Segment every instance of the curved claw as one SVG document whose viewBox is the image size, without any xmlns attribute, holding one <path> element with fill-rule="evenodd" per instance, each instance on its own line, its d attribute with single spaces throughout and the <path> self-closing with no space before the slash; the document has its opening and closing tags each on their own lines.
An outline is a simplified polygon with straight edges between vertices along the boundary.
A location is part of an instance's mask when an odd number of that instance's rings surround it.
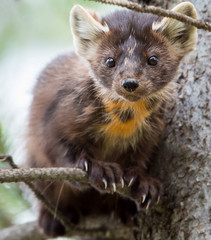
<svg viewBox="0 0 211 240">
<path fill-rule="evenodd" d="M 104 184 L 105 189 L 107 189 L 107 183 L 106 179 L 103 179 L 102 181 Z"/>
<path fill-rule="evenodd" d="M 86 160 L 84 163 L 85 171 L 88 172 L 88 164 Z"/>
<path fill-rule="evenodd" d="M 142 203 L 144 203 L 146 198 L 146 194 L 144 194 L 142 198 Z"/>
<path fill-rule="evenodd" d="M 116 184 L 114 183 L 112 184 L 113 188 L 113 191 L 116 192 Z"/>
<path fill-rule="evenodd" d="M 134 178 L 131 178 L 130 182 L 129 182 L 128 186 L 129 188 L 132 184 L 134 180 Z"/>
</svg>

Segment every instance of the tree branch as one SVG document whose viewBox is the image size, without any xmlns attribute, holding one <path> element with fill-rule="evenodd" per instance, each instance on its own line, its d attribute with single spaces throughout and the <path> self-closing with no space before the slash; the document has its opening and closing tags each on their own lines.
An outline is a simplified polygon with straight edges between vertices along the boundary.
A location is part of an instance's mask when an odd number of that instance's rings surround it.
<svg viewBox="0 0 211 240">
<path fill-rule="evenodd" d="M 36 222 L 30 222 L 24 224 L 16 225 L 0 230 L 0 240 L 9 240 L 13 239 L 18 240 L 27 240 L 31 239 L 36 240 L 45 240 L 46 238 L 39 230 L 37 226 Z"/>
<path fill-rule="evenodd" d="M 65 181 L 63 180 L 72 181 L 77 181 L 81 183 L 87 183 L 87 179 L 86 174 L 85 172 L 79 169 L 73 168 L 20 168 L 18 169 L 0 169 L 0 183 L 18 182 L 22 182 L 43 181 Z"/>
<path fill-rule="evenodd" d="M 51 202 L 47 199 L 45 197 L 32 183 L 28 181 L 23 179 L 22 181 L 29 187 L 36 196 L 38 200 L 40 200 L 46 208 L 52 215 L 56 217 L 56 219 L 60 221 L 65 228 L 66 230 L 66 232 L 71 232 L 70 227 L 73 228 L 75 227 L 68 220 L 59 210 L 55 211 L 55 208 Z M 14 170 L 5 170 L 6 172 L 11 171 L 19 171 L 22 169 L 18 169 L 18 167 L 14 162 L 11 156 L 5 155 L 0 155 L 0 161 L 7 161 Z M 3 174 L 4 170 L 0 169 L 0 173 L 1 172 L 3 176 L 8 175 L 8 173 L 4 173 Z M 19 175 L 18 173 L 15 177 L 15 180 L 18 174 Z M 9 181 L 12 182 L 14 182 L 13 181 Z M 1 180 L 0 182 L 1 184 Z"/>
<path fill-rule="evenodd" d="M 137 227 L 128 227 L 124 226 L 112 217 L 106 216 L 94 216 L 84 217 L 77 226 L 69 222 L 63 214 L 58 210 L 55 213 L 55 208 L 31 182 L 32 181 L 65 181 L 63 180 L 72 181 L 77 181 L 83 184 L 88 184 L 87 174 L 83 171 L 79 169 L 63 168 L 56 168 L 18 169 L 18 167 L 13 161 L 11 156 L 4 155 L 0 155 L 0 161 L 7 161 L 14 169 L 0 169 L 0 183 L 9 182 L 23 182 L 30 187 L 30 189 L 34 192 L 36 196 L 45 206 L 64 226 L 67 232 L 66 236 L 77 236 L 78 240 L 82 239 L 103 240 L 110 240 L 115 239 L 120 240 L 133 239 L 133 231 L 138 231 Z M 42 240 L 47 239 L 40 230 L 35 222 L 30 222 L 32 223 L 28 223 L 7 228 L 0 231 L 0 240 L 9 240 L 13 238 L 17 240 L 25 240 L 33 238 L 33 239 Z M 126 195 L 129 193 L 125 190 L 123 194 Z M 87 233 L 89 237 L 87 239 Z"/>
<path fill-rule="evenodd" d="M 133 239 L 133 230 L 139 231 L 137 228 L 132 228 L 124 226 L 111 217 L 95 216 L 91 217 L 84 217 L 77 226 L 70 232 L 65 236 L 72 237 L 76 238 L 78 240 L 82 239 L 91 240 L 124 240 Z M 18 240 L 26 240 L 30 239 L 37 240 L 44 240 L 48 238 L 41 232 L 36 222 L 30 222 L 13 226 L 0 230 L 0 240 L 9 240 L 13 239 Z"/>
<path fill-rule="evenodd" d="M 0 159 L 9 160 L 7 161 L 12 162 L 13 166 L 16 166 L 16 168 L 17 169 L 0 169 L 0 183 L 21 182 L 23 182 L 27 184 L 33 181 L 76 181 L 82 184 L 89 184 L 87 176 L 87 173 L 77 168 L 17 168 L 17 167 L 12 160 L 12 156 L 0 156 Z M 117 189 L 117 193 L 118 193 L 128 198 L 130 198 L 129 189 L 126 185 L 124 188 Z"/>
<path fill-rule="evenodd" d="M 183 14 L 176 12 L 175 12 L 158 7 L 152 6 L 140 5 L 140 4 L 129 1 L 123 0 L 88 0 L 90 1 L 101 2 L 99 3 L 110 4 L 115 5 L 127 8 L 134 11 L 148 13 L 154 14 L 160 16 L 176 19 L 177 20 L 188 24 L 197 27 L 198 29 L 202 29 L 207 31 L 211 31 L 211 25 L 210 23 L 198 20 L 196 20 Z"/>
<path fill-rule="evenodd" d="M 87 233 L 91 236 L 95 237 L 97 233 L 102 236 L 106 235 L 110 230 L 109 236 L 111 235 L 113 236 L 117 229 L 118 223 L 110 225 L 110 220 L 109 225 L 105 227 L 107 220 L 101 225 L 90 229 L 83 226 L 83 222 L 82 227 L 76 226 L 68 221 L 68 220 L 58 209 L 55 213 L 55 208 L 33 184 L 32 181 L 76 181 L 82 184 L 89 184 L 88 182 L 87 173 L 79 169 L 73 168 L 27 168 L 29 169 L 21 168 L 19 169 L 17 165 L 13 161 L 11 156 L 4 155 L 0 155 L 0 161 L 7 161 L 14 169 L 0 169 L 0 183 L 20 182 L 24 182 L 34 193 L 39 200 L 43 203 L 50 213 L 52 213 L 64 226 L 66 230 L 68 236 L 73 236 L 76 232 L 81 235 L 86 235 Z M 130 198 L 128 186 L 123 187 L 125 188 L 117 191 L 120 194 L 129 198 Z M 115 226 L 115 229 L 109 229 L 110 226 Z M 96 221 L 96 215 L 93 219 L 93 221 Z M 132 232 L 131 229 L 128 232 L 128 234 Z M 107 239 L 114 239 L 115 238 L 106 238 Z M 90 217 L 89 222 L 88 227 L 90 224 Z M 101 221 L 99 218 L 99 222 L 103 222 Z M 126 236 L 124 234 L 120 236 Z M 116 236 L 115 239 L 118 239 Z"/>
</svg>

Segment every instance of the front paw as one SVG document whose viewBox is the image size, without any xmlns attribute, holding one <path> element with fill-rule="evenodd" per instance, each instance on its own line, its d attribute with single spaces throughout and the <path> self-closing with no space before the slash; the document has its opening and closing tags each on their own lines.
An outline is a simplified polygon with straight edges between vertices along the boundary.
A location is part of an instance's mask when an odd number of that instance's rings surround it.
<svg viewBox="0 0 211 240">
<path fill-rule="evenodd" d="M 123 176 L 123 172 L 119 164 L 111 162 L 106 162 L 98 161 L 82 157 L 78 162 L 76 166 L 82 169 L 87 172 L 89 181 L 90 184 L 94 187 L 101 191 L 106 192 L 112 193 L 116 192 L 117 188 L 123 188 L 124 186 Z"/>
<path fill-rule="evenodd" d="M 154 204 L 159 202 L 160 199 L 163 194 L 163 187 L 159 180 L 153 178 L 137 167 L 136 167 L 128 169 L 125 173 L 124 178 L 125 182 L 128 186 L 130 189 L 131 198 L 132 198 L 137 202 L 139 203 L 141 208 L 145 208 L 146 210 Z"/>
</svg>

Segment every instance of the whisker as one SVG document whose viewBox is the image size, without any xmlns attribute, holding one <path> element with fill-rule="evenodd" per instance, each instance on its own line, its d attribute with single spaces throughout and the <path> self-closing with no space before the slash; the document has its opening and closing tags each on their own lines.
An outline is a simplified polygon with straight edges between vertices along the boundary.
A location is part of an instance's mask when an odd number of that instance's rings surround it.
<svg viewBox="0 0 211 240">
<path fill-rule="evenodd" d="M 62 192 L 64 187 L 65 182 L 63 182 L 60 189 L 58 197 L 55 208 L 54 217 L 55 220 L 56 216 L 56 215 L 58 208 L 61 195 Z"/>
<path fill-rule="evenodd" d="M 50 182 L 42 191 L 42 194 L 44 194 L 50 186 L 54 183 L 56 182 L 54 181 Z"/>
</svg>

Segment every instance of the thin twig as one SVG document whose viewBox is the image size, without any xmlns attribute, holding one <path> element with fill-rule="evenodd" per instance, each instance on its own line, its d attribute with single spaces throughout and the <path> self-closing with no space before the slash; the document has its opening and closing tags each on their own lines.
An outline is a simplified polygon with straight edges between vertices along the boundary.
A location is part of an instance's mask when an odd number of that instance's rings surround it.
<svg viewBox="0 0 211 240">
<path fill-rule="evenodd" d="M 60 221 L 61 223 L 65 228 L 67 232 L 70 232 L 70 227 L 73 228 L 74 226 L 75 225 L 71 224 L 61 212 L 57 210 L 56 214 L 55 212 L 55 208 L 34 185 L 33 183 L 29 182 L 25 175 L 21 182 L 23 182 L 30 188 L 37 198 L 38 199 L 41 201 L 46 208 L 54 217 L 55 214 L 56 219 Z M 10 181 L 11 179 L 11 171 L 14 171 L 13 174 L 14 172 L 13 176 L 15 181 L 12 181 L 12 182 L 17 182 L 17 178 L 21 176 L 18 174 L 22 172 L 14 162 L 12 157 L 8 155 L 0 155 L 0 161 L 4 161 L 8 162 L 13 169 L 14 170 L 6 170 L 0 169 L 0 179 L 0 183 L 5 181 L 1 181 L 5 176 L 6 176 L 10 177 L 8 179 L 10 183 L 11 181 Z M 28 175 L 29 178 L 31 172 L 29 170 Z M 39 180 L 39 177 L 35 179 Z"/>
<path fill-rule="evenodd" d="M 0 169 L 0 183 L 21 182 L 23 182 L 27 184 L 33 181 L 76 181 L 82 184 L 89 184 L 89 183 L 86 172 L 76 168 L 21 168 L 15 169 Z M 117 193 L 118 193 L 128 198 L 130 198 L 129 189 L 126 185 L 124 188 L 117 189 Z"/>
<path fill-rule="evenodd" d="M 9 155 L 0 155 L 0 162 L 8 162 L 13 169 L 18 169 L 18 167 L 14 162 L 11 156 Z"/>
<path fill-rule="evenodd" d="M 55 209 L 53 204 L 47 200 L 43 194 L 35 187 L 32 181 L 76 181 L 83 184 L 89 184 L 86 172 L 79 169 L 73 168 L 19 168 L 13 161 L 12 157 L 7 155 L 0 155 L 0 161 L 6 161 L 10 164 L 13 169 L 0 169 L 0 183 L 20 182 L 24 182 L 34 193 L 38 199 L 42 202 L 48 211 L 53 215 L 62 223 L 66 230 L 69 235 L 74 230 L 80 231 L 85 233 L 98 232 L 106 232 L 107 230 L 103 228 L 93 229 L 80 229 L 74 225 L 69 222 L 66 218 L 61 212 L 57 210 L 55 214 Z M 130 198 L 129 190 L 127 186 L 125 186 L 124 189 L 118 189 L 117 192 L 125 197 Z"/>
<path fill-rule="evenodd" d="M 188 24 L 197 27 L 198 29 L 202 29 L 207 31 L 211 31 L 211 25 L 210 23 L 198 20 L 196 20 L 183 14 L 176 12 L 164 9 L 159 7 L 142 5 L 140 4 L 124 0 L 88 0 L 102 3 L 115 5 L 127 8 L 134 11 L 148 13 L 154 14 L 160 16 L 172 18 L 177 20 Z"/>
<path fill-rule="evenodd" d="M 87 183 L 86 173 L 83 171 L 79 169 L 71 168 L 21 168 L 15 169 L 0 169 L 0 183 L 7 182 L 22 182 L 43 181 L 65 181 L 63 180 L 72 181 L 77 181 L 81 183 Z"/>
<path fill-rule="evenodd" d="M 23 182 L 27 184 L 33 181 L 76 181 L 82 184 L 89 184 L 88 178 L 87 177 L 87 173 L 77 168 L 18 168 L 18 167 L 13 161 L 11 156 L 0 156 L 0 159 L 4 159 L 8 161 L 15 169 L 0 169 L 0 183 L 21 182 Z M 117 193 L 118 193 L 128 198 L 130 198 L 129 189 L 126 185 L 124 188 L 117 189 Z"/>
</svg>

